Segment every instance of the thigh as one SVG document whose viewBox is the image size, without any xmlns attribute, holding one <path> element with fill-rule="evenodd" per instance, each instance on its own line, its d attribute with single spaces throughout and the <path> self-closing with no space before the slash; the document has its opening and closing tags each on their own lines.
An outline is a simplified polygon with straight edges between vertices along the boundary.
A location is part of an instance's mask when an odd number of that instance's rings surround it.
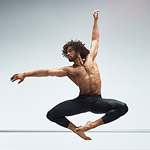
<svg viewBox="0 0 150 150">
<path fill-rule="evenodd" d="M 50 110 L 50 112 L 54 114 L 58 117 L 65 116 L 69 116 L 81 113 L 86 112 L 84 108 L 83 110 L 83 106 L 78 103 L 74 100 L 69 100 L 65 101 L 57 105 Z"/>
<path fill-rule="evenodd" d="M 120 104 L 120 101 L 113 99 L 97 98 L 99 99 L 95 100 L 96 101 L 92 103 L 91 108 L 91 112 L 96 113 L 105 113 L 114 108 L 119 104 Z"/>
</svg>

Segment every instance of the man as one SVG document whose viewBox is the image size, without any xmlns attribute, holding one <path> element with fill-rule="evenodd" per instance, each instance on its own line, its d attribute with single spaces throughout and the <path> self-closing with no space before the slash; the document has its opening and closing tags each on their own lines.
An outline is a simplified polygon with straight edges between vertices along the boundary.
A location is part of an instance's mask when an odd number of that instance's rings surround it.
<svg viewBox="0 0 150 150">
<path fill-rule="evenodd" d="M 108 123 L 117 119 L 123 115 L 128 111 L 128 106 L 124 103 L 116 100 L 110 99 L 103 99 L 101 96 L 101 81 L 99 71 L 95 59 L 98 51 L 99 39 L 98 18 L 99 18 L 98 14 L 101 10 L 96 10 L 93 12 L 94 22 L 92 34 L 92 40 L 91 44 L 90 51 L 84 46 L 81 41 L 74 41 L 72 40 L 66 43 L 63 47 L 63 55 L 68 58 L 70 62 L 74 62 L 73 66 L 69 66 L 56 69 L 42 69 L 29 72 L 15 74 L 11 79 L 12 82 L 19 79 L 18 85 L 25 79 L 23 78 L 32 76 L 36 77 L 53 76 L 62 77 L 66 76 L 70 78 L 79 88 L 80 92 L 78 97 L 72 100 L 68 100 L 61 103 L 56 106 L 50 110 L 47 114 L 47 118 L 52 121 L 64 127 L 69 129 L 78 135 L 82 138 L 86 140 L 91 140 L 91 137 L 86 136 L 84 132 L 94 128 L 101 125 Z M 102 113 L 106 113 L 103 117 L 95 121 L 89 121 L 83 126 L 78 127 L 69 121 L 65 116 L 69 116 L 81 113 L 87 112 L 89 111 L 95 113 L 101 114 Z"/>
</svg>

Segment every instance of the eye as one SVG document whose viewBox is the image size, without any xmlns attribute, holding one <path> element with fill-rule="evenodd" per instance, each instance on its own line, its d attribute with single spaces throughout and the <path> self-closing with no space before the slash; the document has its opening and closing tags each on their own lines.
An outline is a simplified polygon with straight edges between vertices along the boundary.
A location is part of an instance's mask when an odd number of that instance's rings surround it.
<svg viewBox="0 0 150 150">
<path fill-rule="evenodd" d="M 73 49 L 69 49 L 69 52 L 73 51 L 71 50 Z"/>
</svg>

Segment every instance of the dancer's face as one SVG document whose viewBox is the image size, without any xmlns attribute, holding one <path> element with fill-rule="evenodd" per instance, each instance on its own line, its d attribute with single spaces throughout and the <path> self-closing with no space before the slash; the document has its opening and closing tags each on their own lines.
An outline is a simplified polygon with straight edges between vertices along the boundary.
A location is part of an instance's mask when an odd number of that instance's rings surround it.
<svg viewBox="0 0 150 150">
<path fill-rule="evenodd" d="M 70 45 L 67 49 L 67 56 L 70 62 L 72 62 L 77 59 L 77 53 Z"/>
</svg>

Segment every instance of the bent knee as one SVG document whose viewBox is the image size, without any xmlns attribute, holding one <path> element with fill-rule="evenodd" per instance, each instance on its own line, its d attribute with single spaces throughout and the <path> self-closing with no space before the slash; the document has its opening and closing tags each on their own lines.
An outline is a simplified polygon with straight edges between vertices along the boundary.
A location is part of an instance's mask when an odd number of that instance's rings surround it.
<svg viewBox="0 0 150 150">
<path fill-rule="evenodd" d="M 120 106 L 119 110 L 120 110 L 121 115 L 123 115 L 127 113 L 128 111 L 128 105 L 127 107 L 126 103 L 122 103 Z"/>
<path fill-rule="evenodd" d="M 121 116 L 127 113 L 128 111 L 128 106 L 124 103 L 123 102 L 119 102 L 115 107 L 116 110 L 120 116 Z"/>
<path fill-rule="evenodd" d="M 50 111 L 46 114 L 47 119 L 51 120 L 49 121 L 54 121 L 55 118 L 53 113 Z"/>
</svg>

